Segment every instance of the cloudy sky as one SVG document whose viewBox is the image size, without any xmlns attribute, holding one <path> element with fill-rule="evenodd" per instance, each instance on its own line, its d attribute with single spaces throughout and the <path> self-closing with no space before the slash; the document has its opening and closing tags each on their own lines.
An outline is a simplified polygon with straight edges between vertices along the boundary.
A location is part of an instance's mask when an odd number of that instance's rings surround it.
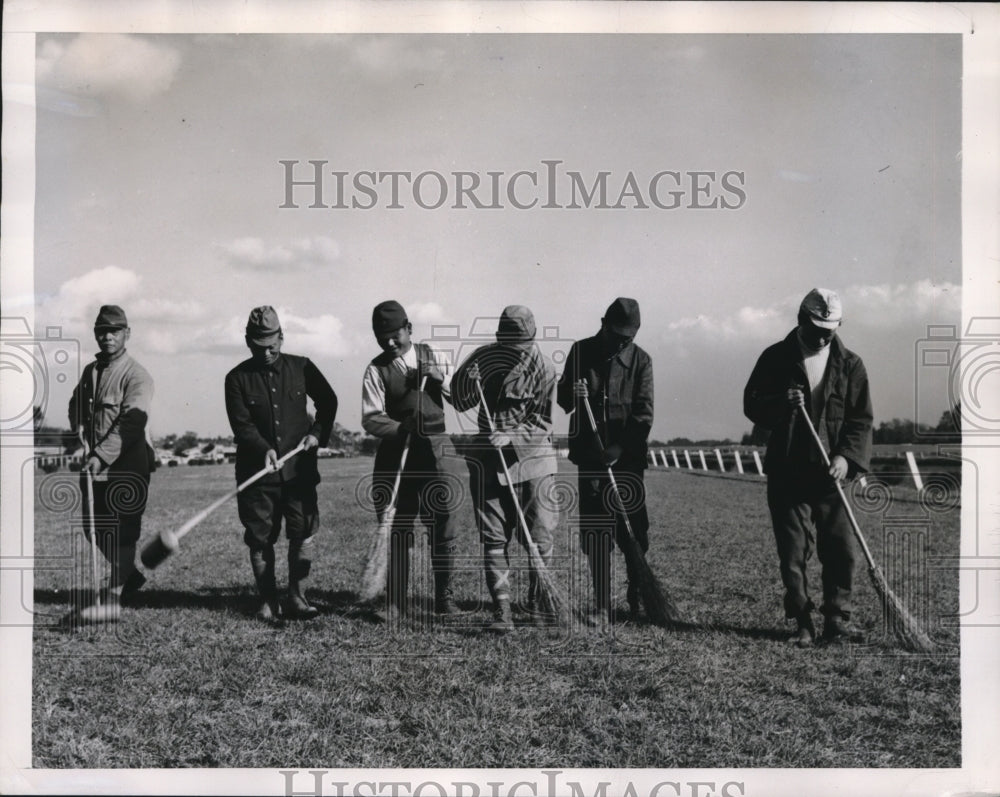
<svg viewBox="0 0 1000 797">
<path fill-rule="evenodd" d="M 953 35 L 205 35 L 39 34 L 37 42 L 35 297 L 36 327 L 58 324 L 92 354 L 91 324 L 101 302 L 125 306 L 134 331 L 130 349 L 156 379 L 153 433 L 229 434 L 221 391 L 224 373 L 246 355 L 242 330 L 251 307 L 268 302 L 279 309 L 289 352 L 311 355 L 341 396 L 340 423 L 360 429 L 360 376 L 377 349 L 370 332 L 371 307 L 393 297 L 408 307 L 417 338 L 461 338 L 490 331 L 503 306 L 529 304 L 555 357 L 568 341 L 594 333 L 606 306 L 619 294 L 639 299 L 644 322 L 636 341 L 653 356 L 656 379 L 655 437 L 738 437 L 751 427 L 741 410 L 742 388 L 759 352 L 793 327 L 798 302 L 811 287 L 833 287 L 845 299 L 843 338 L 869 365 L 877 422 L 903 416 L 935 423 L 948 402 L 939 373 L 915 372 L 915 350 L 930 325 L 960 324 L 961 39 Z M 322 208 L 309 186 L 292 187 L 295 208 L 287 207 L 284 161 L 295 161 L 294 180 L 312 177 L 311 160 L 324 161 Z M 457 199 L 455 171 L 480 182 L 474 201 Z M 53 385 L 47 421 L 62 426 L 66 397 Z M 606 208 L 571 195 L 605 180 Z M 394 202 L 385 172 L 403 172 Z M 333 172 L 344 173 L 340 207 Z"/>
</svg>

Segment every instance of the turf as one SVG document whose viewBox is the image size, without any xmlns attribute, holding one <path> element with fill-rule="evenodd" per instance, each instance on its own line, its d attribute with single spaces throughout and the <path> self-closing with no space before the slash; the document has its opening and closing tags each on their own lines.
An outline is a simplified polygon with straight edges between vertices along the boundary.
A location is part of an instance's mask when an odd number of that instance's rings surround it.
<svg viewBox="0 0 1000 797">
<path fill-rule="evenodd" d="M 940 647 L 933 656 L 902 653 L 884 639 L 882 612 L 863 566 L 856 573 L 857 621 L 867 634 L 866 644 L 797 650 L 787 645 L 776 556 L 760 478 L 657 470 L 647 474 L 652 544 L 648 559 L 685 618 L 675 631 L 623 620 L 605 634 L 580 626 L 554 631 L 535 630 L 517 613 L 518 631 L 500 639 L 480 632 L 489 615 L 471 508 L 461 506 L 462 531 L 457 595 L 463 614 L 447 625 L 433 617 L 426 542 L 420 533 L 413 554 L 413 628 L 388 629 L 355 598 L 374 518 L 362 499 L 371 459 L 321 460 L 321 528 L 308 595 L 322 613 L 316 621 L 273 627 L 254 621 L 256 602 L 234 503 L 221 508 L 182 541 L 182 548 L 155 571 L 137 602 L 114 626 L 84 627 L 59 624 L 89 582 L 87 553 L 72 506 L 74 474 L 39 475 L 35 523 L 35 635 L 33 685 L 33 766 L 49 768 L 252 767 L 692 767 L 959 767 L 960 733 L 957 572 L 932 567 L 936 558 L 957 556 L 960 545 L 957 500 L 920 501 L 911 488 L 893 485 L 891 501 L 859 495 L 858 516 L 874 554 Z M 156 472 L 142 538 L 179 525 L 233 486 L 230 467 L 166 468 Z M 565 511 L 557 540 L 556 578 L 573 602 L 585 606 L 591 596 L 573 527 L 574 512 Z M 616 601 L 624 607 L 623 561 L 617 554 Z M 571 487 L 575 474 L 565 462 L 560 476 Z M 279 546 L 279 584 L 285 576 L 283 541 Z M 514 567 L 527 565 L 522 551 L 514 552 Z"/>
</svg>

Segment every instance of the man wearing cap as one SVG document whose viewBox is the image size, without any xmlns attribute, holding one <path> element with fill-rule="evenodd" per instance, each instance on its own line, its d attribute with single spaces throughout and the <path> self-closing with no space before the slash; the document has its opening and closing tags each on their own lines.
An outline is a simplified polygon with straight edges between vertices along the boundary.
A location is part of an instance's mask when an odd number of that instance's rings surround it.
<svg viewBox="0 0 1000 797">
<path fill-rule="evenodd" d="M 419 518 L 428 529 L 435 589 L 435 614 L 450 615 L 457 613 L 451 583 L 455 560 L 457 530 L 453 502 L 456 491 L 448 460 L 459 461 L 445 429 L 443 400 L 449 397 L 451 362 L 427 344 L 411 341 L 412 327 L 402 306 L 392 299 L 376 305 L 372 315 L 373 333 L 382 351 L 365 369 L 362 388 L 362 426 L 366 432 L 380 439 L 374 465 L 373 493 L 380 518 L 386 511 L 407 441 L 410 445 L 396 501 L 396 512 L 390 536 L 387 588 L 388 620 L 396 621 L 407 614 L 407 596 L 409 577 L 409 549 L 412 544 L 414 522 Z"/>
<path fill-rule="evenodd" d="M 94 333 L 99 350 L 93 362 L 87 364 L 69 402 L 69 418 L 71 430 L 83 446 L 86 459 L 82 467 L 82 479 L 93 478 L 93 511 L 98 546 L 112 567 L 104 605 L 87 607 L 81 612 L 84 620 L 100 621 L 118 616 L 121 607 L 146 580 L 135 564 L 136 546 L 140 537 L 142 516 L 146 505 L 151 470 L 155 456 L 148 436 L 147 425 L 154 388 L 152 376 L 126 352 L 130 329 L 124 310 L 115 304 L 100 307 L 94 326 Z M 87 492 L 84 488 L 84 511 L 88 513 Z"/>
<path fill-rule="evenodd" d="M 311 359 L 282 352 L 283 334 L 276 311 L 268 305 L 252 309 L 246 327 L 245 341 L 252 355 L 233 369 L 225 377 L 225 399 L 227 412 L 237 448 L 235 469 L 237 483 L 241 483 L 265 467 L 273 470 L 237 495 L 237 504 L 256 584 L 262 601 L 257 617 L 271 623 L 283 615 L 277 593 L 274 550 L 284 517 L 288 548 L 288 575 L 289 593 L 284 615 L 292 619 L 311 619 L 319 612 L 305 599 L 304 584 L 311 570 L 313 536 L 319 527 L 316 485 L 320 482 L 315 449 L 328 443 L 339 404 L 335 392 Z M 304 450 L 277 467 L 278 460 L 301 443 Z M 308 414 L 307 397 L 314 403 L 315 419 Z"/>
<path fill-rule="evenodd" d="M 455 372 L 451 386 L 451 403 L 460 413 L 478 406 L 478 434 L 469 459 L 472 499 L 483 545 L 486 582 L 493 602 L 494 620 L 488 630 L 504 633 L 513 629 L 508 545 L 516 528 L 519 541 L 528 547 L 518 519 L 516 501 L 522 512 L 532 540 L 546 564 L 551 560 L 554 534 L 559 518 L 550 486 L 558 467 L 551 434 L 555 370 L 534 341 L 537 326 L 530 308 L 513 304 L 502 311 L 494 343 L 477 348 Z M 536 611 L 537 576 L 532 566 L 529 576 L 528 609 L 534 623 L 543 624 L 552 620 Z M 510 478 L 509 485 L 499 457 L 505 460 Z M 485 407 L 481 402 L 479 384 L 485 396 Z"/>
<path fill-rule="evenodd" d="M 632 298 L 617 298 L 607 309 L 597 335 L 572 344 L 557 392 L 558 403 L 570 415 L 569 458 L 578 468 L 580 530 L 582 548 L 588 557 L 593 581 L 595 620 L 600 624 L 613 619 L 610 595 L 612 538 L 622 550 L 628 534 L 624 518 L 616 510 L 606 469 L 610 466 L 625 498 L 625 510 L 636 540 L 643 552 L 647 551 L 649 522 L 645 502 L 644 474 L 648 459 L 647 440 L 653 421 L 653 370 L 650 356 L 632 341 L 640 326 L 639 304 Z M 633 620 L 639 612 L 638 574 L 628 571 L 627 599 Z M 593 433 L 583 404 L 589 400 L 597 425 L 597 436 Z"/>
<path fill-rule="evenodd" d="M 786 617 L 796 621 L 797 629 L 791 640 L 797 647 L 810 647 L 816 637 L 807 580 L 807 564 L 815 545 L 822 567 L 824 638 L 829 641 L 851 640 L 859 635 L 850 625 L 854 556 L 851 527 L 845 510 L 840 502 L 835 483 L 867 471 L 871 455 L 873 415 L 866 370 L 860 357 L 845 347 L 835 332 L 843 320 L 840 296 L 827 289 L 813 289 L 801 301 L 797 326 L 782 341 L 767 348 L 757 361 L 744 391 L 744 413 L 752 422 L 771 431 L 766 454 L 767 494 L 785 591 L 784 606 Z M 807 413 L 829 454 L 831 465 L 827 468 L 802 414 Z"/>
</svg>

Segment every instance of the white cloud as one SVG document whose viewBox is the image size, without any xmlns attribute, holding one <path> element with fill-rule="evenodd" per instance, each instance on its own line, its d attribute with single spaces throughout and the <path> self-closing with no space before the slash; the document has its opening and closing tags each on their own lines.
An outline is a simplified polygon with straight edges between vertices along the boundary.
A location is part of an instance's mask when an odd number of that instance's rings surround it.
<svg viewBox="0 0 1000 797">
<path fill-rule="evenodd" d="M 36 299 L 36 329 L 43 330 L 48 326 L 61 325 L 65 336 L 89 341 L 94 319 L 101 304 L 119 304 L 126 312 L 132 329 L 134 347 L 145 352 L 166 355 L 193 355 L 218 354 L 233 358 L 249 356 L 244 342 L 246 315 L 215 320 L 209 307 L 196 300 L 180 300 L 146 295 L 141 279 L 135 272 L 115 266 L 105 266 L 64 282 L 56 294 Z M 345 332 L 344 321 L 332 315 L 300 316 L 278 306 L 278 313 L 290 352 L 319 357 L 341 357 L 351 354 L 369 341 Z"/>
<path fill-rule="evenodd" d="M 340 358 L 354 353 L 360 346 L 362 341 L 356 336 L 346 333 L 343 321 L 333 315 L 305 316 L 296 315 L 283 306 L 278 306 L 276 310 L 284 333 L 284 348 L 289 352 L 317 358 Z M 245 341 L 246 316 L 232 316 L 211 324 L 188 330 L 183 338 L 175 337 L 160 342 L 159 351 L 165 353 L 222 355 L 232 358 L 245 358 L 249 356 Z"/>
<path fill-rule="evenodd" d="M 142 102 L 169 89 L 180 65 L 180 53 L 166 44 L 134 36 L 114 33 L 110 34 L 81 34 L 67 44 L 50 38 L 42 43 L 36 61 L 36 73 L 39 84 L 72 95 L 121 97 L 136 103 Z"/>
<path fill-rule="evenodd" d="M 281 244 L 268 244 L 258 237 L 245 237 L 216 245 L 224 259 L 231 267 L 242 270 L 268 271 L 275 270 L 286 272 L 290 270 L 306 271 L 331 265 L 340 257 L 340 248 L 337 242 L 327 236 L 312 236 Z"/>
<path fill-rule="evenodd" d="M 38 297 L 36 301 L 36 327 L 40 328 L 45 325 L 58 324 L 75 334 L 88 333 L 100 307 L 104 304 L 119 304 L 129 313 L 128 302 L 136 294 L 141 280 L 135 272 L 112 265 L 93 270 L 64 282 L 54 295 Z"/>
<path fill-rule="evenodd" d="M 354 348 L 354 341 L 345 334 L 343 322 L 338 318 L 329 314 L 311 317 L 296 316 L 279 307 L 279 316 L 286 339 L 289 343 L 290 351 L 300 350 L 309 354 L 338 357 L 350 354 Z"/>
<path fill-rule="evenodd" d="M 423 303 L 417 302 L 405 306 L 409 320 L 413 323 L 424 325 L 439 324 L 444 323 L 449 321 L 440 304 L 433 302 L 427 302 Z"/>
<path fill-rule="evenodd" d="M 854 328 L 890 328 L 905 324 L 933 323 L 941 319 L 960 318 L 961 305 L 960 286 L 951 282 L 937 283 L 925 279 L 909 284 L 854 285 L 838 290 L 844 305 L 844 322 Z M 710 344 L 728 345 L 734 341 L 775 339 L 794 326 L 803 294 L 785 296 L 768 307 L 741 307 L 735 314 L 725 317 L 701 315 L 679 319 L 668 324 L 665 339 L 683 350 L 689 342 L 699 341 Z"/>
<path fill-rule="evenodd" d="M 94 320 L 101 305 L 116 304 L 123 308 L 143 349 L 164 353 L 177 353 L 189 336 L 191 326 L 203 322 L 209 315 L 208 308 L 194 300 L 178 301 L 144 294 L 141 277 L 133 271 L 112 265 L 96 269 L 64 282 L 54 295 L 36 297 L 36 329 L 57 325 L 62 327 L 65 334 L 89 340 Z"/>
<path fill-rule="evenodd" d="M 927 278 L 912 284 L 851 286 L 841 293 L 844 304 L 845 322 L 879 328 L 891 327 L 901 323 L 926 319 L 930 322 L 939 317 L 953 317 L 956 323 L 960 317 L 961 305 L 961 290 L 959 285 L 950 282 L 936 283 Z"/>
</svg>

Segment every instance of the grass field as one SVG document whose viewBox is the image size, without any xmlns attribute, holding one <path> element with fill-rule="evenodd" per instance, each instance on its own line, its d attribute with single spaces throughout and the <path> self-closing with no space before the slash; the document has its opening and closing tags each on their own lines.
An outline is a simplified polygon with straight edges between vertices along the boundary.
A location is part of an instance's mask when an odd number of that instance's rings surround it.
<svg viewBox="0 0 1000 797">
<path fill-rule="evenodd" d="M 255 593 L 233 501 L 184 538 L 181 551 L 156 570 L 134 607 L 111 627 L 65 628 L 57 622 L 79 599 L 88 560 L 72 498 L 75 473 L 38 474 L 35 522 L 35 635 L 33 685 L 33 766 L 46 768 L 251 767 L 633 767 L 954 767 L 960 764 L 958 628 L 949 618 L 958 611 L 957 572 L 933 568 L 934 558 L 958 555 L 959 513 L 953 495 L 921 500 L 905 484 L 874 491 L 858 501 L 858 515 L 874 553 L 917 614 L 926 620 L 941 652 L 927 657 L 902 653 L 882 640 L 882 612 L 863 566 L 856 575 L 857 619 L 870 638 L 865 645 L 792 649 L 781 610 L 781 587 L 761 478 L 658 470 L 647 473 L 652 542 L 649 559 L 685 616 L 685 627 L 670 632 L 643 624 L 619 623 L 606 635 L 579 626 L 549 633 L 524 625 L 509 637 L 495 638 L 479 632 L 489 613 L 470 507 L 461 508 L 463 568 L 456 590 L 463 615 L 446 627 L 429 614 L 430 580 L 423 534 L 414 550 L 414 610 L 419 627 L 390 633 L 354 597 L 374 517 L 355 497 L 373 462 L 361 459 L 320 461 L 322 529 L 308 594 L 323 614 L 314 622 L 273 627 L 254 622 Z M 231 467 L 165 468 L 155 473 L 142 539 L 179 524 L 233 487 Z M 556 575 L 575 602 L 586 603 L 591 595 L 567 510 L 558 535 Z M 901 574 L 901 562 L 916 549 L 914 572 Z M 283 541 L 279 548 L 279 584 L 285 576 Z M 622 573 L 617 573 L 617 601 L 624 605 Z M 562 476 L 571 487 L 576 475 L 565 463 Z M 518 550 L 514 566 L 527 564 Z"/>
</svg>

